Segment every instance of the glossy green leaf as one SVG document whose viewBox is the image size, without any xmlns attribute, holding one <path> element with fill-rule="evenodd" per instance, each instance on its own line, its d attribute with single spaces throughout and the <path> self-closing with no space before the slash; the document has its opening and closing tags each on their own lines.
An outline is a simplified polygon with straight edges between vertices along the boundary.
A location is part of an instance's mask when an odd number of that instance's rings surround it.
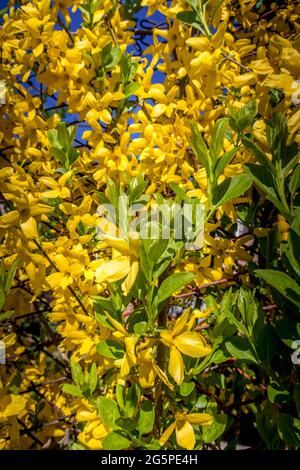
<svg viewBox="0 0 300 470">
<path fill-rule="evenodd" d="M 112 429 L 115 429 L 119 427 L 115 425 L 116 420 L 120 417 L 120 415 L 117 403 L 113 400 L 102 396 L 97 398 L 97 406 L 100 417 L 103 423 L 107 426 Z"/>
<path fill-rule="evenodd" d="M 130 446 L 130 441 L 125 437 L 121 434 L 116 432 L 112 432 L 106 436 L 105 437 L 102 442 L 103 448 L 103 449 L 108 450 L 117 450 L 128 449 Z"/>
<path fill-rule="evenodd" d="M 114 359 L 119 359 L 123 357 L 125 352 L 123 347 L 122 344 L 116 341 L 112 340 L 105 340 L 97 344 L 96 348 L 98 353 L 105 357 L 111 358 Z"/>
<path fill-rule="evenodd" d="M 241 175 L 235 176 L 231 178 L 227 178 L 219 185 L 214 189 L 213 196 L 213 204 L 215 208 L 219 207 L 226 203 L 227 203 L 240 196 L 248 189 L 249 189 L 252 183 L 252 176 L 243 174 Z"/>
<path fill-rule="evenodd" d="M 265 280 L 269 284 L 273 287 L 285 297 L 293 303 L 298 307 L 300 307 L 300 287 L 298 283 L 293 279 L 285 273 L 280 271 L 268 269 L 258 269 L 254 271 L 256 275 Z"/>
<path fill-rule="evenodd" d="M 180 291 L 186 284 L 191 283 L 194 278 L 194 274 L 185 272 L 187 273 L 175 273 L 170 276 L 162 282 L 157 294 L 157 304 L 161 303 L 172 296 L 176 291 Z"/>
</svg>

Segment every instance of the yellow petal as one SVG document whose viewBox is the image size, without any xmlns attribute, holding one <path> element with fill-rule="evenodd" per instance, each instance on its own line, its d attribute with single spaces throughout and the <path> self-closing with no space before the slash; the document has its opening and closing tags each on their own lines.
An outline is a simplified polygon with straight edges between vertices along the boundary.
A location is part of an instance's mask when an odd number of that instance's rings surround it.
<svg viewBox="0 0 300 470">
<path fill-rule="evenodd" d="M 191 450 L 194 448 L 195 444 L 195 436 L 194 431 L 192 426 L 188 421 L 184 420 L 179 420 L 177 421 L 176 422 L 176 439 L 179 446 L 186 449 Z"/>
<path fill-rule="evenodd" d="M 153 363 L 152 366 L 156 373 L 159 377 L 161 381 L 171 389 L 175 388 L 173 386 L 168 379 L 166 375 L 157 365 Z"/>
<path fill-rule="evenodd" d="M 123 335 L 127 335 L 127 333 L 123 326 L 123 325 L 113 318 L 107 313 L 106 314 L 108 319 L 114 328 Z"/>
<path fill-rule="evenodd" d="M 122 284 L 122 289 L 125 296 L 127 296 L 135 281 L 138 273 L 139 267 L 139 263 L 136 261 L 134 261 L 131 266 L 130 270 L 125 280 Z"/>
<path fill-rule="evenodd" d="M 168 427 L 159 440 L 160 445 L 162 446 L 166 445 L 165 444 L 169 439 L 175 428 L 176 424 L 175 422 Z"/>
<path fill-rule="evenodd" d="M 147 361 L 143 362 L 142 363 L 139 368 L 139 382 L 142 388 L 149 388 L 154 386 L 155 379 L 156 375 L 156 372 L 151 362 L 145 362 Z"/>
<path fill-rule="evenodd" d="M 121 253 L 123 254 L 121 255 L 128 255 L 130 254 L 130 250 L 129 243 L 121 238 L 117 238 L 110 235 L 108 236 L 104 235 L 103 240 L 106 243 L 113 248 L 114 248 Z"/>
<path fill-rule="evenodd" d="M 210 415 L 206 413 L 192 413 L 188 415 L 187 414 L 187 419 L 191 424 L 204 425 L 211 425 L 213 421 L 213 417 Z"/>
<path fill-rule="evenodd" d="M 256 74 L 252 72 L 249 72 L 242 75 L 236 76 L 234 79 L 234 84 L 236 87 L 240 87 L 244 85 L 248 85 L 253 84 L 256 82 Z"/>
<path fill-rule="evenodd" d="M 34 48 L 32 52 L 35 58 L 39 57 L 43 52 L 44 48 L 44 44 L 42 42 L 35 48 Z"/>
<path fill-rule="evenodd" d="M 138 336 L 136 336 L 132 335 L 125 338 L 126 353 L 127 353 L 132 363 L 135 364 L 136 362 L 136 360 L 135 347 L 138 341 Z"/>
<path fill-rule="evenodd" d="M 0 217 L 0 228 L 6 228 L 18 222 L 19 218 L 19 214 L 18 211 L 14 210 L 15 211 L 10 211 L 10 212 Z"/>
<path fill-rule="evenodd" d="M 68 277 L 64 274 L 66 273 L 56 272 L 51 274 L 46 278 L 46 280 L 49 284 L 52 290 L 53 289 L 60 287 L 66 287 L 68 284 Z M 71 277 L 70 280 L 71 282 Z"/>
<path fill-rule="evenodd" d="M 262 75 L 266 75 L 270 73 L 273 73 L 274 71 L 273 67 L 270 64 L 268 59 L 266 58 L 258 60 L 256 60 L 251 62 L 250 65 L 250 66 L 255 73 Z"/>
<path fill-rule="evenodd" d="M 25 222 L 21 223 L 20 224 L 21 229 L 26 237 L 31 239 L 39 237 L 37 229 L 37 225 L 35 220 L 33 217 L 29 217 Z"/>
<path fill-rule="evenodd" d="M 6 396 L 1 400 L 0 411 L 0 416 L 7 418 L 11 416 L 20 415 L 25 408 L 27 400 L 26 398 L 22 396 L 18 396 L 11 394 Z"/>
<path fill-rule="evenodd" d="M 168 330 L 162 330 L 160 334 L 161 342 L 166 346 L 170 348 L 172 347 L 173 343 L 173 337 L 170 331 Z"/>
<path fill-rule="evenodd" d="M 182 333 L 186 327 L 186 326 L 190 311 L 188 308 L 176 321 L 174 326 L 172 330 L 172 333 L 173 337 L 180 335 L 180 333 Z"/>
<path fill-rule="evenodd" d="M 218 26 L 217 31 L 213 36 L 210 41 L 210 44 L 214 46 L 216 48 L 220 47 L 222 45 L 227 27 L 227 23 L 228 22 L 224 21 Z"/>
<path fill-rule="evenodd" d="M 283 63 L 284 67 L 291 73 L 295 76 L 298 76 L 300 73 L 300 53 L 295 49 L 290 47 L 282 48 L 282 52 L 280 58 Z"/>
<path fill-rule="evenodd" d="M 159 117 L 166 111 L 167 107 L 165 104 L 161 103 L 159 103 L 153 107 L 152 115 L 154 118 L 158 118 Z"/>
<path fill-rule="evenodd" d="M 170 374 L 178 385 L 182 383 L 184 378 L 184 365 L 182 357 L 180 353 L 176 347 L 172 346 L 170 353 L 170 360 L 168 370 Z"/>
<path fill-rule="evenodd" d="M 121 377 L 124 377 L 128 375 L 130 371 L 132 364 L 130 359 L 127 353 L 126 353 L 123 358 L 121 362 L 121 368 L 120 373 Z"/>
<path fill-rule="evenodd" d="M 195 358 L 202 357 L 208 355 L 211 351 L 211 347 L 206 343 L 204 339 L 199 333 L 195 332 L 186 332 L 178 336 L 174 339 L 174 343 L 177 347 L 182 353 Z"/>
<path fill-rule="evenodd" d="M 191 37 L 186 40 L 186 44 L 191 47 L 197 50 L 201 51 L 205 51 L 209 50 L 210 46 L 210 42 L 209 42 L 208 38 L 204 37 Z"/>
<path fill-rule="evenodd" d="M 119 280 L 125 277 L 128 273 L 130 268 L 129 259 L 128 257 L 119 257 L 118 259 L 112 260 L 107 262 L 103 264 L 96 270 L 95 275 L 97 283 L 108 282 L 114 282 Z"/>
</svg>

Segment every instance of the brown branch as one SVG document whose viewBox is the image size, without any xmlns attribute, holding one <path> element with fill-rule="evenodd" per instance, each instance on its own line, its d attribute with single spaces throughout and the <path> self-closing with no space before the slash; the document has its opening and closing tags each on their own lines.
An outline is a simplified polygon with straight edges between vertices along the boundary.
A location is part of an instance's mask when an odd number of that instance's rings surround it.
<svg viewBox="0 0 300 470">
<path fill-rule="evenodd" d="M 245 66 L 224 52 L 222 50 L 222 53 L 221 53 L 224 58 L 229 61 L 240 67 L 242 69 L 247 72 L 251 72 L 252 70 L 249 68 Z"/>
<path fill-rule="evenodd" d="M 183 298 L 188 297 L 192 295 L 195 295 L 200 291 L 206 288 L 212 287 L 212 286 L 225 284 L 231 282 L 236 282 L 235 279 L 229 279 L 225 278 L 227 279 L 216 280 L 218 281 L 213 281 L 210 283 L 205 284 L 192 288 L 189 292 L 181 294 L 174 296 L 174 298 Z"/>
</svg>

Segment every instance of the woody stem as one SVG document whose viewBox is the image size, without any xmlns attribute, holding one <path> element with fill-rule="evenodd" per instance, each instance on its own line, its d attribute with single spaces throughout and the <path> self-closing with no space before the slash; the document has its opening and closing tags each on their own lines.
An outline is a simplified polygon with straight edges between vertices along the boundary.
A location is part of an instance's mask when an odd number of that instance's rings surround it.
<svg viewBox="0 0 300 470">
<path fill-rule="evenodd" d="M 157 377 L 157 382 L 155 388 L 154 397 L 155 409 L 155 413 L 154 434 L 157 439 L 161 436 L 162 420 L 163 416 L 163 386 L 161 379 Z M 160 341 L 157 347 L 157 351 L 156 360 L 158 367 L 164 371 L 165 365 L 165 347 Z M 158 328 L 166 328 L 169 307 L 167 303 L 161 312 L 158 317 Z"/>
</svg>

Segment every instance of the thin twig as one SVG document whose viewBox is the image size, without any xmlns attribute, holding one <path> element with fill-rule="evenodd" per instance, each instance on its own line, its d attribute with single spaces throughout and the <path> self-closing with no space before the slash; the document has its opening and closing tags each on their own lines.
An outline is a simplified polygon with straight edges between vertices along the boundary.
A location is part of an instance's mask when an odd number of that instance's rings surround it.
<svg viewBox="0 0 300 470">
<path fill-rule="evenodd" d="M 221 53 L 224 58 L 229 61 L 240 67 L 242 69 L 247 72 L 251 72 L 252 70 L 249 68 L 245 66 L 239 62 L 235 59 L 230 56 L 223 51 Z"/>
</svg>

